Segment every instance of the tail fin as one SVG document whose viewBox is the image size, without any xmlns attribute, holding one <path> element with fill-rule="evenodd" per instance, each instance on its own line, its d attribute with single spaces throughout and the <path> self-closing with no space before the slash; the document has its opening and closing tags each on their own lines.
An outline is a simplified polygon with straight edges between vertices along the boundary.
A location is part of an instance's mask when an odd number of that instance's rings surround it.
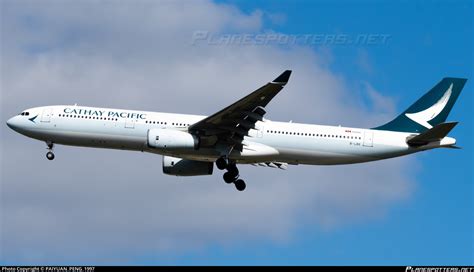
<svg viewBox="0 0 474 272">
<path fill-rule="evenodd" d="M 430 129 L 439 124 L 444 123 L 448 115 L 457 99 L 467 80 L 462 78 L 443 78 L 439 83 L 396 118 L 388 123 L 372 129 L 406 132 L 416 132 L 421 133 Z"/>
</svg>

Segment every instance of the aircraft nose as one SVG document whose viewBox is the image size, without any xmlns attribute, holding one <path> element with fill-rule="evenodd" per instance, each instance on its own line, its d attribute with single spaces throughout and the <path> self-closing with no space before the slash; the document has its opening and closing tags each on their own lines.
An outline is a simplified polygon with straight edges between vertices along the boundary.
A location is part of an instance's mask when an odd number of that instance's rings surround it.
<svg viewBox="0 0 474 272">
<path fill-rule="evenodd" d="M 18 127 L 18 123 L 17 116 L 15 116 L 6 121 L 8 127 L 14 130 L 16 130 Z"/>
</svg>

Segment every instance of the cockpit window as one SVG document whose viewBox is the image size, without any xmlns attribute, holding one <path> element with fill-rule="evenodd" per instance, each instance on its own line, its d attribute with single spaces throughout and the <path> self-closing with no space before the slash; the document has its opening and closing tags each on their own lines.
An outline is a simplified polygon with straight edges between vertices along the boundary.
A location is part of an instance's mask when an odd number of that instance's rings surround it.
<svg viewBox="0 0 474 272">
<path fill-rule="evenodd" d="M 19 115 L 24 116 L 29 116 L 29 112 L 23 112 Z"/>
</svg>

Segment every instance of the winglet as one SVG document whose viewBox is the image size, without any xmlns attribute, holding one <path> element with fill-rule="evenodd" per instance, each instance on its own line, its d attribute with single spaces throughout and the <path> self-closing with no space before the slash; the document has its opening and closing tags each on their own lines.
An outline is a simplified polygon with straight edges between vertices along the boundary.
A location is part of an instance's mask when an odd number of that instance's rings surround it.
<svg viewBox="0 0 474 272">
<path fill-rule="evenodd" d="M 290 76 L 292 72 L 291 70 L 286 70 L 274 80 L 273 79 L 272 83 L 286 84 L 289 80 Z"/>
</svg>

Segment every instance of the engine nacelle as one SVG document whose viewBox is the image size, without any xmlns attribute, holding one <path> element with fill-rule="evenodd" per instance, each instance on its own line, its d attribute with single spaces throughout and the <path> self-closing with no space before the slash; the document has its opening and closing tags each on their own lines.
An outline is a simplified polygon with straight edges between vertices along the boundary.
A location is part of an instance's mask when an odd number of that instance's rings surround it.
<svg viewBox="0 0 474 272">
<path fill-rule="evenodd" d="M 186 132 L 174 130 L 166 129 L 149 129 L 148 134 L 147 143 L 149 147 L 158 149 L 167 150 L 184 150 L 195 149 L 195 150 L 199 148 L 199 137 Z"/>
<path fill-rule="evenodd" d="M 214 163 L 212 162 L 205 162 L 199 161 L 189 160 L 167 156 L 163 156 L 163 173 L 170 175 L 181 176 L 187 176 L 208 175 L 212 175 L 213 171 L 213 167 Z"/>
</svg>

